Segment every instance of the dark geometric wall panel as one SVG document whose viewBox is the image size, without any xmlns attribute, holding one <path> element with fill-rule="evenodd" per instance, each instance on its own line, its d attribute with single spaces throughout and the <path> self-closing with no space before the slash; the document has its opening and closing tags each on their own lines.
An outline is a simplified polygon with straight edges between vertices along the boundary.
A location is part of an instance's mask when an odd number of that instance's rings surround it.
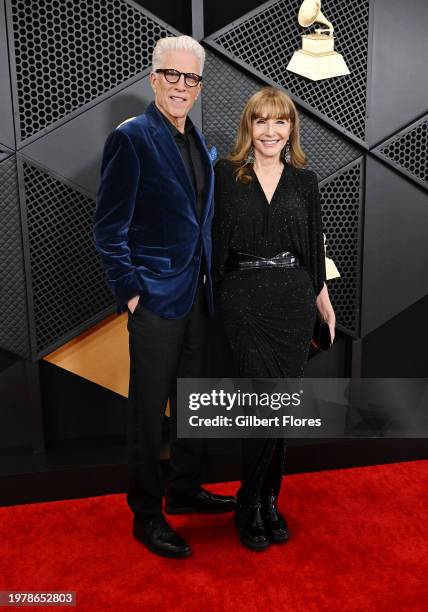
<svg viewBox="0 0 428 612">
<path fill-rule="evenodd" d="M 106 285 L 92 238 L 93 200 L 74 189 L 60 180 L 24 161 L 23 166 L 24 183 L 34 309 L 36 344 L 37 356 L 42 356 L 71 337 L 78 329 L 112 305 L 113 301 L 112 296 Z"/>
<path fill-rule="evenodd" d="M 311 32 L 315 27 L 301 29 L 297 21 L 297 15 L 302 0 L 276 0 L 266 4 L 209 37 L 207 41 L 214 43 L 266 78 L 282 87 L 336 124 L 344 131 L 362 141 L 365 140 L 369 0 L 362 0 L 351 3 L 347 0 L 325 0 L 322 4 L 323 13 L 335 25 L 335 50 L 343 54 L 351 74 L 315 82 L 285 70 L 294 51 L 301 47 L 301 34 Z"/>
<path fill-rule="evenodd" d="M 427 54 L 428 5 L 426 0 L 376 0 L 372 3 L 373 19 L 373 43 L 370 61 L 371 71 L 369 90 L 367 128 L 367 141 L 371 148 L 413 122 L 427 112 L 428 83 Z"/>
<path fill-rule="evenodd" d="M 99 103 L 74 117 L 46 135 L 27 144 L 21 150 L 24 154 L 42 166 L 50 169 L 54 174 L 58 174 L 87 191 L 95 195 L 99 182 L 102 153 L 107 134 L 128 118 L 142 114 L 153 98 L 149 77 L 144 77 L 117 92 L 114 96 L 107 97 Z M 192 108 L 191 117 L 198 126 L 198 120 Z"/>
<path fill-rule="evenodd" d="M 426 192 L 381 162 L 370 156 L 367 158 L 364 233 L 363 284 L 362 303 L 362 336 L 366 335 L 428 294 L 428 251 L 427 247 L 428 225 L 428 209 Z"/>
<path fill-rule="evenodd" d="M 320 179 L 324 179 L 340 168 L 346 166 L 349 162 L 358 158 L 361 154 L 360 150 L 318 121 L 312 118 L 311 116 L 299 109 L 299 116 L 301 120 L 301 142 L 304 150 L 308 158 L 308 164 L 317 174 Z"/>
<path fill-rule="evenodd" d="M 25 140 L 132 78 L 136 77 L 149 68 L 152 50 L 157 39 L 173 33 L 172 29 L 149 16 L 142 8 L 128 0 L 45 0 L 7 0 L 12 30 L 11 50 L 16 74 L 16 100 L 19 117 L 19 140 Z"/>
<path fill-rule="evenodd" d="M 118 91 L 114 96 L 108 97 L 84 112 L 79 114 L 44 136 L 28 144 L 21 150 L 25 155 L 44 167 L 68 180 L 95 195 L 99 182 L 102 153 L 107 134 L 123 121 L 128 118 L 143 113 L 154 96 L 147 76 Z"/>
<path fill-rule="evenodd" d="M 15 152 L 8 149 L 8 148 L 3 145 L 0 145 L 0 161 L 4 160 L 5 159 L 14 153 Z"/>
<path fill-rule="evenodd" d="M 13 117 L 12 98 L 11 94 L 9 64 L 7 40 L 6 25 L 4 2 L 0 2 L 0 101 L 0 143 L 13 148 L 15 147 L 15 141 Z"/>
<path fill-rule="evenodd" d="M 328 281 L 329 294 L 336 314 L 337 323 L 344 330 L 355 336 L 359 335 L 360 313 L 359 305 L 360 297 L 360 274 L 361 230 L 363 182 L 363 158 L 360 158 L 332 177 L 321 183 L 320 188 L 323 224 L 327 242 L 327 254 L 335 263 L 340 273 L 340 278 Z"/>
<path fill-rule="evenodd" d="M 403 130 L 398 134 L 383 143 L 373 151 L 377 153 L 383 158 L 390 161 L 399 170 L 426 188 L 428 187 L 428 116 L 425 117 Z"/>
<path fill-rule="evenodd" d="M 26 294 L 26 286 L 19 203 L 17 173 L 15 156 L 12 156 L 0 163 L 0 226 L 1 230 L 0 249 L 0 277 L 1 281 L 0 298 L 0 347 L 22 357 L 30 357 L 30 351 Z"/>
<path fill-rule="evenodd" d="M 208 143 L 217 147 L 220 157 L 229 154 L 234 145 L 241 112 L 250 96 L 260 89 L 264 85 L 260 81 L 249 76 L 212 53 L 208 52 L 204 73 L 203 118 L 204 133 Z M 299 114 L 301 121 L 301 139 L 302 145 L 309 158 L 309 165 L 321 179 L 326 178 L 361 155 L 358 148 L 299 109 Z"/>
<path fill-rule="evenodd" d="M 135 2 L 155 15 L 162 20 L 167 22 L 171 26 L 183 34 L 186 34 L 192 36 L 192 2 L 188 0 L 169 0 L 165 1 L 159 0 L 135 0 Z"/>
<path fill-rule="evenodd" d="M 227 25 L 240 18 L 244 12 L 249 12 L 259 7 L 264 3 L 263 0 L 240 0 L 233 2 L 229 0 L 216 0 L 216 2 L 204 1 L 204 28 L 205 36 L 209 36 L 218 31 Z"/>
</svg>

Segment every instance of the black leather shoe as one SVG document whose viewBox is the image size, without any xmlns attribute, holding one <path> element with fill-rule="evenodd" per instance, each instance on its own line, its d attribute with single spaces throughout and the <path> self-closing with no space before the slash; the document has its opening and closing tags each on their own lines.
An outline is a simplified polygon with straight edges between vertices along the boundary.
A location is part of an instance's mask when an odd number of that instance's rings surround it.
<svg viewBox="0 0 428 612">
<path fill-rule="evenodd" d="M 139 519 L 134 518 L 133 529 L 133 533 L 134 537 L 144 544 L 152 553 L 165 557 L 174 558 L 183 558 L 187 557 L 191 554 L 191 550 L 187 543 L 172 529 L 163 516 L 152 518 L 148 523 L 142 524 Z"/>
<path fill-rule="evenodd" d="M 263 499 L 262 506 L 262 516 L 268 538 L 271 543 L 284 543 L 290 538 L 286 521 L 279 511 L 277 505 L 277 501 L 275 495 L 271 495 Z"/>
<path fill-rule="evenodd" d="M 261 504 L 257 503 L 254 507 L 250 520 L 246 523 L 245 527 L 238 527 L 239 534 L 241 543 L 248 548 L 254 551 L 262 551 L 267 549 L 270 544 L 262 516 L 261 511 Z M 235 523 L 239 524 L 239 520 L 235 516 Z"/>
<path fill-rule="evenodd" d="M 201 513 L 214 514 L 228 512 L 234 510 L 236 503 L 235 497 L 214 494 L 200 487 L 199 489 L 185 494 L 167 494 L 166 499 L 165 511 L 169 514 Z"/>
</svg>

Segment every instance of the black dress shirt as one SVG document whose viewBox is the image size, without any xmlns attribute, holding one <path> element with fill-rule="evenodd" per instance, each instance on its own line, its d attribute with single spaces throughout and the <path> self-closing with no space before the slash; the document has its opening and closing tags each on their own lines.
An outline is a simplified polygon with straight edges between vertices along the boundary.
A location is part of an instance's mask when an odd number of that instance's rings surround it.
<svg viewBox="0 0 428 612">
<path fill-rule="evenodd" d="M 194 124 L 188 116 L 186 119 L 184 134 L 179 131 L 167 118 L 163 113 L 161 113 L 173 136 L 181 155 L 190 180 L 196 195 L 196 210 L 199 220 L 201 217 L 207 180 L 203 156 L 196 138 Z"/>
</svg>

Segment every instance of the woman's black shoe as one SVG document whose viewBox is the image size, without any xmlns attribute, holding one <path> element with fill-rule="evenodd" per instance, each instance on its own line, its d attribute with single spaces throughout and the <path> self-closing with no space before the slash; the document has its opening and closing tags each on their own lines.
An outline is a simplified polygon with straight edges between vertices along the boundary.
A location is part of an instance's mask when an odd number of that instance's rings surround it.
<svg viewBox="0 0 428 612">
<path fill-rule="evenodd" d="M 276 497 L 273 495 L 269 495 L 262 501 L 262 519 L 265 526 L 267 537 L 270 543 L 285 543 L 289 538 L 289 534 L 287 522 L 278 510 Z"/>
<path fill-rule="evenodd" d="M 254 551 L 261 551 L 267 549 L 270 544 L 261 514 L 261 503 L 255 505 L 250 521 L 246 523 L 245 527 L 238 527 L 241 543 L 248 548 Z M 235 518 L 235 522 L 239 525 L 239 521 Z"/>
</svg>

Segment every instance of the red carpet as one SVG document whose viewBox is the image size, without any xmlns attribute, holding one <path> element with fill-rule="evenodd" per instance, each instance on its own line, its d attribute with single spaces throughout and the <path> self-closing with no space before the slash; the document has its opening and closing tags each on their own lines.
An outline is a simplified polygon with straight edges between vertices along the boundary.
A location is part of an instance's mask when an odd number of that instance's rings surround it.
<svg viewBox="0 0 428 612">
<path fill-rule="evenodd" d="M 155 610 L 170 611 L 267 611 L 271 610 L 388 612 L 406 610 L 414 612 L 428 611 L 428 460 L 405 463 L 286 476 L 280 505 L 288 519 L 293 538 L 285 545 L 273 546 L 263 553 L 253 553 L 241 547 L 236 538 L 230 515 L 172 517 L 171 522 L 192 545 L 194 553 L 189 559 L 179 561 L 157 558 L 130 536 L 130 514 L 123 495 L 0 508 L 0 590 L 73 590 L 77 592 L 77 609 L 87 611 Z M 214 491 L 234 492 L 237 484 L 211 486 Z"/>
</svg>

